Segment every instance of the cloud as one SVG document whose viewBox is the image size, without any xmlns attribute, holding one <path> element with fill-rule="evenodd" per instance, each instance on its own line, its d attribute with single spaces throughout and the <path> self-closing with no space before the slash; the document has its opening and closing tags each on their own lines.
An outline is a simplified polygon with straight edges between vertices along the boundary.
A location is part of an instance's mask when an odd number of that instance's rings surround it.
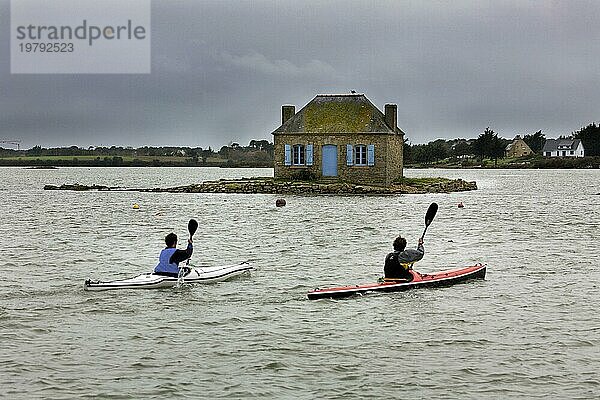
<svg viewBox="0 0 600 400">
<path fill-rule="evenodd" d="M 164 54 L 154 55 L 152 62 L 152 68 L 156 71 L 181 74 L 184 73 L 189 73 L 192 69 L 191 63 L 186 59 L 182 57 L 174 56 L 170 57 Z"/>
<path fill-rule="evenodd" d="M 253 52 L 242 55 L 233 55 L 223 51 L 220 57 L 221 61 L 227 64 L 240 68 L 253 71 L 262 74 L 289 77 L 302 77 L 306 78 L 335 76 L 335 69 L 330 65 L 319 60 L 314 59 L 302 65 L 297 65 L 285 59 L 270 60 L 264 55 L 257 52 Z"/>
<path fill-rule="evenodd" d="M 272 139 L 270 133 L 279 125 L 281 103 L 306 104 L 316 93 L 362 91 L 380 108 L 387 102 L 398 103 L 398 123 L 413 143 L 422 143 L 440 137 L 475 137 L 488 126 L 506 137 L 542 129 L 549 138 L 569 133 L 597 119 L 600 100 L 600 62 L 597 56 L 600 39 L 600 26 L 595 19 L 600 12 L 600 2 L 475 1 L 435 2 L 395 1 L 334 0 L 323 2 L 284 2 L 272 0 L 248 2 L 217 0 L 152 0 L 152 74 L 137 75 L 10 75 L 9 28 L 0 30 L 0 136 L 23 139 L 23 147 L 39 144 L 191 145 L 219 147 L 231 140 L 246 144 L 252 139 Z M 10 27 L 10 1 L 0 0 L 0 26 Z"/>
</svg>

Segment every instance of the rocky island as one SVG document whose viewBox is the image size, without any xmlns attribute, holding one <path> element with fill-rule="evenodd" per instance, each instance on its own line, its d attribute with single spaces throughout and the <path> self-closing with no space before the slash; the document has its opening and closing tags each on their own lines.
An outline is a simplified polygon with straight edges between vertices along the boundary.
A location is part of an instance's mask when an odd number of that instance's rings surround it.
<svg viewBox="0 0 600 400">
<path fill-rule="evenodd" d="M 433 178 L 401 178 L 389 186 L 375 186 L 335 181 L 331 182 L 325 181 L 293 181 L 283 180 L 266 177 L 259 178 L 225 179 L 214 181 L 207 181 L 196 184 L 165 188 L 133 188 L 113 187 L 98 185 L 91 185 L 67 184 L 59 186 L 51 185 L 45 185 L 43 190 L 62 190 L 85 191 L 93 190 L 104 191 L 166 192 L 171 193 L 229 193 L 252 194 L 280 194 L 303 195 L 383 195 L 406 194 L 442 193 L 469 191 L 477 189 L 476 182 L 468 182 L 461 179 Z"/>
</svg>

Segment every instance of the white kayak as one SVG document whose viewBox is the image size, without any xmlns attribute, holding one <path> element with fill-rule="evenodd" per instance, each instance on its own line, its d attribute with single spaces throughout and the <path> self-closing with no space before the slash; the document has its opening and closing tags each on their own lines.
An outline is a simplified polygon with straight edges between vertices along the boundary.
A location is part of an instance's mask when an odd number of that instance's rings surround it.
<svg viewBox="0 0 600 400">
<path fill-rule="evenodd" d="M 89 291 L 99 291 L 119 289 L 145 289 L 168 288 L 176 286 L 178 282 L 178 278 L 154 274 L 155 273 L 147 273 L 130 278 L 121 280 L 107 281 L 93 281 L 88 279 L 84 283 L 84 290 Z M 182 282 L 186 284 L 193 283 L 208 283 L 222 281 L 244 274 L 249 274 L 254 268 L 247 262 L 243 262 L 239 264 L 211 267 L 190 267 L 190 271 L 182 278 Z"/>
</svg>

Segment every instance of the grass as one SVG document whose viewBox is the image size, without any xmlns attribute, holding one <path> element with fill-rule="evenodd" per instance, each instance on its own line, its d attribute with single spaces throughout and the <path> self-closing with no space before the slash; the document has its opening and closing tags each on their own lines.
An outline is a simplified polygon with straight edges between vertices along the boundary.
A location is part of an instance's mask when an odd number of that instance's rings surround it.
<svg viewBox="0 0 600 400">
<path fill-rule="evenodd" d="M 372 112 L 364 103 L 344 102 L 333 102 L 321 104 L 312 104 L 307 107 L 304 113 L 304 122 L 307 132 L 317 133 L 324 132 L 330 133 L 347 132 L 363 132 L 367 131 L 372 118 Z"/>
<path fill-rule="evenodd" d="M 444 183 L 452 181 L 452 179 L 445 178 L 439 177 L 429 177 L 413 178 L 403 177 L 396 180 L 395 179 L 395 183 L 416 187 L 423 187 L 435 184 Z"/>
<path fill-rule="evenodd" d="M 184 164 L 189 162 L 189 158 L 173 156 L 103 156 L 93 155 L 71 156 L 58 155 L 56 156 L 24 156 L 0 157 L 0 160 L 23 162 L 30 162 L 35 161 L 46 162 L 71 161 L 75 160 L 84 162 L 87 161 L 104 161 L 106 159 L 111 160 L 115 157 L 120 157 L 124 163 L 138 161 L 149 163 L 151 163 L 156 160 L 168 163 L 179 163 Z M 225 164 L 228 160 L 216 157 L 210 157 L 205 161 L 212 164 Z"/>
<path fill-rule="evenodd" d="M 519 157 L 511 157 L 499 158 L 496 160 L 488 158 L 481 160 L 478 158 L 462 159 L 452 158 L 448 158 L 429 163 L 410 163 L 405 165 L 405 167 L 412 168 L 477 168 L 481 167 L 486 168 L 504 168 L 527 165 L 543 157 L 536 155 L 529 155 L 531 156 Z"/>
</svg>

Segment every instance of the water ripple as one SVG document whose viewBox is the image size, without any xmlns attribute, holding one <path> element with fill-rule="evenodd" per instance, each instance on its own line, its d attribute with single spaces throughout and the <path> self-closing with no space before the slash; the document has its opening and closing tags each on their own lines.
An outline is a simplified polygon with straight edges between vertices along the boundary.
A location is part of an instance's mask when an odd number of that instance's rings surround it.
<svg viewBox="0 0 600 400">
<path fill-rule="evenodd" d="M 600 258 L 594 239 L 600 236 L 600 208 L 594 195 L 600 182 L 599 171 L 408 170 L 406 175 L 459 177 L 477 181 L 481 190 L 465 193 L 388 197 L 318 197 L 288 196 L 286 208 L 274 208 L 276 196 L 262 195 L 43 192 L 43 184 L 82 183 L 121 186 L 169 186 L 209 179 L 272 174 L 272 170 L 63 168 L 49 172 L 0 167 L 0 200 L 10 211 L 0 223 L 0 235 L 13 238 L 14 246 L 0 248 L 4 277 L 0 297 L 0 387 L 7 398 L 256 398 L 330 399 L 389 398 L 555 398 L 586 399 L 599 397 L 600 318 L 596 312 Z M 414 267 L 425 272 L 483 262 L 489 264 L 487 280 L 449 287 L 364 296 L 341 300 L 306 301 L 306 292 L 316 287 L 373 282 L 382 274 L 382 262 L 396 234 L 403 233 L 412 247 L 423 230 L 423 212 L 433 200 L 441 206 L 425 240 L 426 257 Z M 200 222 L 193 261 L 200 265 L 211 265 L 249 260 L 258 268 L 250 277 L 204 286 L 185 285 L 177 289 L 88 293 L 81 290 L 84 278 L 109 279 L 129 277 L 152 269 L 166 233 L 176 231 L 184 241 L 186 220 L 194 216 Z M 562 184 L 568 180 L 581 189 L 573 192 Z M 133 202 L 142 205 L 141 213 L 131 209 Z"/>
</svg>

